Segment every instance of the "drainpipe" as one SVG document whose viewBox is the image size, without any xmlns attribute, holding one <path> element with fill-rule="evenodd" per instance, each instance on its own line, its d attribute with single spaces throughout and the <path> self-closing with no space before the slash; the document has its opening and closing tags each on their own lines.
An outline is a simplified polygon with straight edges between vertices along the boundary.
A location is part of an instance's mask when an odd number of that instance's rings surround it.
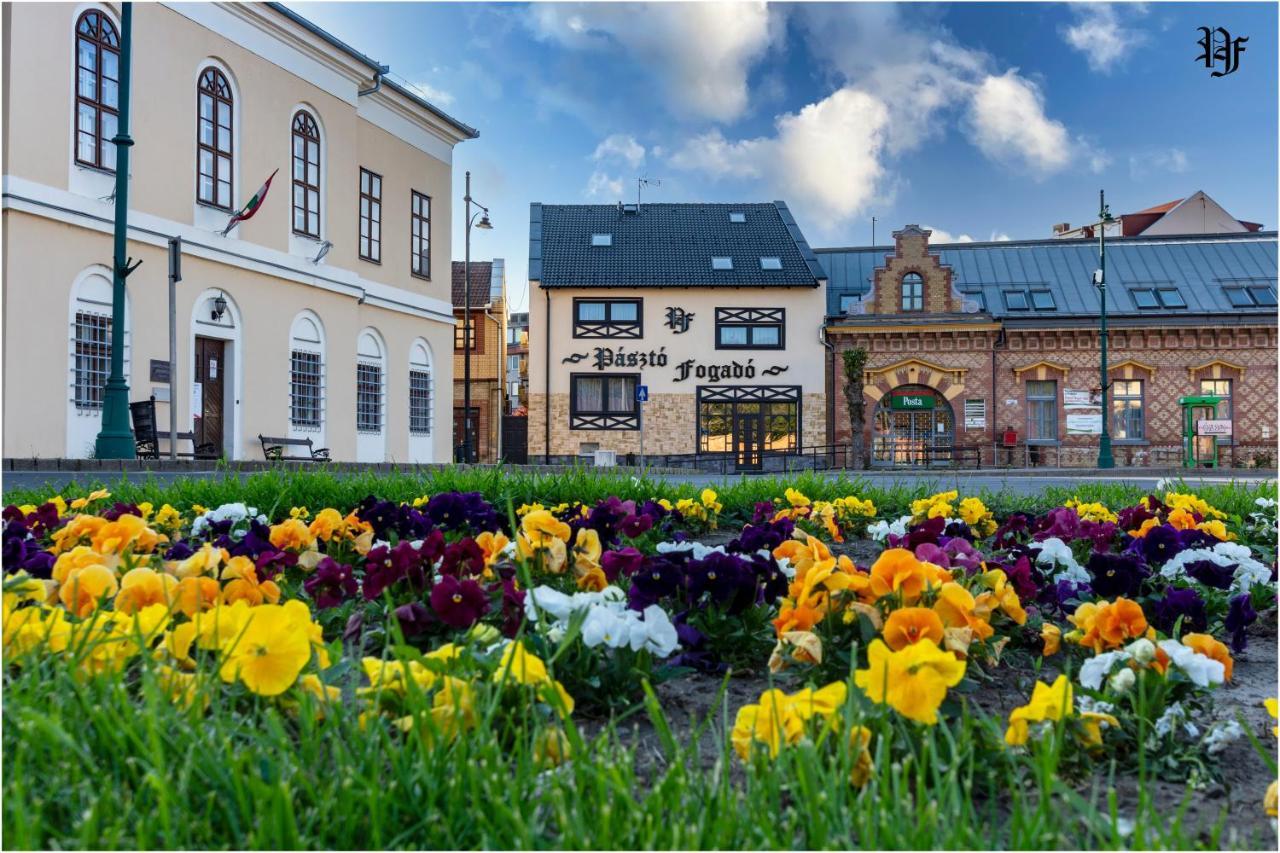
<svg viewBox="0 0 1280 853">
<path fill-rule="evenodd" d="M 991 386 L 992 392 L 991 429 L 993 453 L 992 463 L 995 468 L 998 463 L 998 441 L 999 429 L 997 422 L 998 402 L 999 398 L 998 389 L 998 378 L 996 354 L 996 349 L 1006 346 L 1005 329 L 1001 327 L 992 343 L 991 358 L 992 380 Z"/>
<path fill-rule="evenodd" d="M 550 350 L 551 305 L 549 290 L 543 288 L 546 302 L 546 319 L 544 337 L 544 464 L 550 464 L 550 406 L 551 400 L 550 385 L 551 381 L 550 368 L 551 361 Z"/>
<path fill-rule="evenodd" d="M 829 377 L 827 393 L 827 410 L 826 414 L 827 428 L 826 443 L 832 446 L 832 450 L 834 454 L 835 434 L 835 397 L 836 391 L 835 368 L 835 345 L 830 341 L 825 320 L 823 325 L 819 330 L 819 341 L 829 353 Z"/>
<path fill-rule="evenodd" d="M 386 65 L 380 65 L 374 75 L 373 80 L 373 86 L 368 89 L 358 91 L 358 96 L 364 96 L 377 93 L 381 89 L 383 80 L 383 75 L 389 72 L 390 68 Z"/>
</svg>

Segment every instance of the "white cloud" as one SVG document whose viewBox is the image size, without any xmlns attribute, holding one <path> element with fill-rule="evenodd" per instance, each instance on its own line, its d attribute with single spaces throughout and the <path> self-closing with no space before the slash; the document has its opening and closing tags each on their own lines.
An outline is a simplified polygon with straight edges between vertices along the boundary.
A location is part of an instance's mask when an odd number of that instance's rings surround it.
<svg viewBox="0 0 1280 853">
<path fill-rule="evenodd" d="M 927 225 L 922 225 L 921 227 L 932 232 L 929 239 L 930 244 L 968 243 L 974 242 L 973 238 L 967 234 L 961 234 L 956 236 L 947 231 Z"/>
<path fill-rule="evenodd" d="M 1188 172 L 1189 164 L 1187 156 L 1183 150 L 1176 148 L 1169 148 L 1142 152 L 1129 156 L 1130 175 L 1134 180 L 1141 179 L 1154 172 L 1163 171 L 1178 174 Z"/>
<path fill-rule="evenodd" d="M 1006 233 L 993 230 L 988 240 L 992 242 L 1001 241 L 1010 241 L 1011 237 Z"/>
<path fill-rule="evenodd" d="M 1120 12 L 1115 5 L 1097 3 L 1079 3 L 1071 6 L 1076 23 L 1063 29 L 1063 36 L 1066 43 L 1084 55 L 1089 66 L 1095 72 L 1107 74 L 1121 62 L 1129 51 L 1145 41 L 1145 35 L 1139 31 L 1122 25 Z M 1126 16 L 1145 16 L 1146 10 L 1144 4 L 1126 4 Z"/>
<path fill-rule="evenodd" d="M 620 200 L 623 192 L 624 184 L 622 177 L 612 177 L 601 171 L 597 170 L 589 177 L 585 193 L 589 197 L 600 197 L 612 200 Z"/>
<path fill-rule="evenodd" d="M 646 151 L 644 147 L 637 142 L 633 136 L 622 134 L 614 134 L 599 142 L 592 156 L 595 161 L 605 161 L 620 160 L 633 169 L 644 163 Z"/>
<path fill-rule="evenodd" d="M 448 107 L 454 103 L 455 97 L 447 91 L 435 87 L 428 83 L 420 81 L 411 82 L 411 88 L 417 90 L 426 100 L 435 105 L 442 108 Z"/>
<path fill-rule="evenodd" d="M 670 163 L 677 168 L 701 171 L 713 177 L 761 178 L 770 191 L 809 206 L 811 213 L 842 222 L 856 215 L 876 196 L 884 171 L 881 160 L 886 140 L 888 109 L 878 98 L 852 88 L 842 88 L 825 99 L 777 118 L 775 135 L 730 141 L 717 129 L 689 140 L 671 155 Z"/>
<path fill-rule="evenodd" d="M 1069 165 L 1073 157 L 1073 148 L 1078 148 L 1063 124 L 1047 117 L 1044 112 L 1042 94 L 1035 84 L 1011 70 L 1000 76 L 987 76 L 978 86 L 970 103 L 968 117 L 976 145 L 991 159 L 1030 171 L 1033 175 L 1042 176 L 1059 171 Z"/>
<path fill-rule="evenodd" d="M 666 3 L 534 4 L 530 11 L 530 24 L 537 35 L 572 48 L 600 52 L 625 50 L 660 79 L 669 98 L 679 110 L 696 117 L 728 122 L 742 114 L 749 105 L 747 74 L 755 61 L 767 50 L 773 38 L 769 11 L 764 3 L 712 2 L 704 3 Z"/>
</svg>

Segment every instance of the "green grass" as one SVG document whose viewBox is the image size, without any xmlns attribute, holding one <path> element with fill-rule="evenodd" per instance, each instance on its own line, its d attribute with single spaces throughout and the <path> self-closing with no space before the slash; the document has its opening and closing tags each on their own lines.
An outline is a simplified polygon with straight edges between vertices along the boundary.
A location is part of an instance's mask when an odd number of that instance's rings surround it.
<svg viewBox="0 0 1280 853">
<path fill-rule="evenodd" d="M 1138 828 L 1128 837 L 1108 810 L 1106 787 L 1084 792 L 1060 779 L 1060 756 L 1047 746 L 1013 759 L 989 747 L 1002 722 L 973 715 L 923 732 L 885 714 L 871 721 L 876 770 L 861 791 L 848 783 L 852 757 L 844 742 L 803 744 L 745 767 L 727 745 L 724 730 L 733 720 L 723 709 L 704 722 L 705 737 L 719 746 L 700 760 L 684 736 L 672 734 L 656 700 L 650 698 L 643 723 L 655 732 L 639 754 L 620 726 L 608 724 L 590 741 L 571 728 L 575 759 L 554 770 L 538 767 L 531 746 L 538 724 L 512 726 L 482 712 L 479 728 L 445 747 L 377 725 L 361 730 L 355 703 L 344 703 L 318 721 L 306 712 L 294 718 L 265 700 L 242 697 L 233 708 L 226 689 L 215 689 L 210 714 L 196 717 L 176 710 L 157 690 L 146 667 L 128 684 L 113 679 L 79 680 L 59 663 L 46 662 L 5 681 L 3 812 L 6 848 L 634 848 L 1108 848 L 1120 846 L 1187 848 L 1220 843 L 1218 827 L 1201 837 L 1145 801 L 1123 815 Z"/>
<path fill-rule="evenodd" d="M 501 468 L 479 469 L 444 468 L 425 473 L 354 473 L 338 476 L 331 472 L 275 470 L 215 479 L 193 479 L 164 484 L 151 479 L 85 482 L 62 491 L 64 498 L 85 494 L 97 485 L 109 488 L 115 501 L 167 503 L 185 511 L 195 504 L 211 507 L 240 500 L 275 518 L 285 515 L 291 506 L 308 506 L 313 512 L 327 505 L 347 511 L 368 494 L 398 502 L 452 490 L 480 492 L 498 508 L 537 501 L 547 505 L 578 500 L 588 504 L 613 495 L 626 499 L 694 497 L 702 487 L 587 469 L 551 474 L 512 473 Z M 737 477 L 716 488 L 730 522 L 749 519 L 755 503 L 781 497 L 787 487 L 795 487 L 813 499 L 829 499 L 852 494 L 873 499 L 882 518 L 894 518 L 909 511 L 910 502 L 933 490 L 925 485 L 879 484 L 864 478 L 803 474 L 786 477 Z M 999 516 L 1012 511 L 1043 512 L 1073 497 L 1101 501 L 1113 509 L 1133 504 L 1147 492 L 1142 487 L 1089 479 L 1072 488 L 1048 488 L 1035 495 L 979 490 L 978 495 Z M 1253 501 L 1260 496 L 1276 497 L 1276 483 L 1212 485 L 1198 490 L 1199 495 L 1229 514 L 1242 515 L 1254 509 Z M 49 489 L 6 491 L 5 504 L 41 503 L 53 494 Z M 939 477 L 940 488 L 946 488 L 946 477 Z"/>
</svg>

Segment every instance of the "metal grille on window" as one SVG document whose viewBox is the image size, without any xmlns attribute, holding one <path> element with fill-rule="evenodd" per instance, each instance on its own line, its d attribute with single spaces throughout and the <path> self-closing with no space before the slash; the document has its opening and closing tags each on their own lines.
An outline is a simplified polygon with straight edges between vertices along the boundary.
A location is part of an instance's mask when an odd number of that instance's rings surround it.
<svg viewBox="0 0 1280 853">
<path fill-rule="evenodd" d="M 77 311 L 75 322 L 75 357 L 74 402 L 77 409 L 102 409 L 105 385 L 110 371 L 111 345 L 111 316 Z"/>
<path fill-rule="evenodd" d="M 357 363 L 357 430 L 361 432 L 382 432 L 382 369 L 379 364 Z"/>
<path fill-rule="evenodd" d="M 431 199 L 427 196 L 411 190 L 411 271 L 413 275 L 430 278 L 430 209 Z"/>
<path fill-rule="evenodd" d="M 203 71 L 199 80 L 198 101 L 198 202 L 230 210 L 232 203 L 233 154 L 233 101 L 230 87 L 225 77 L 218 69 L 208 68 Z"/>
<path fill-rule="evenodd" d="M 419 370 L 410 370 L 409 377 L 409 429 L 411 434 L 430 434 L 432 422 L 431 397 L 431 377 L 429 371 Z"/>
<path fill-rule="evenodd" d="M 292 363 L 291 378 L 291 422 L 294 426 L 317 428 L 321 426 L 322 376 L 321 357 L 319 353 L 303 351 L 293 351 L 291 358 Z"/>
<path fill-rule="evenodd" d="M 76 53 L 76 136 L 75 161 L 84 165 L 114 171 L 116 163 L 116 149 L 112 141 L 118 128 L 119 64 L 119 41 L 115 27 L 105 14 L 96 10 L 88 10 L 81 15 L 77 24 Z"/>
</svg>

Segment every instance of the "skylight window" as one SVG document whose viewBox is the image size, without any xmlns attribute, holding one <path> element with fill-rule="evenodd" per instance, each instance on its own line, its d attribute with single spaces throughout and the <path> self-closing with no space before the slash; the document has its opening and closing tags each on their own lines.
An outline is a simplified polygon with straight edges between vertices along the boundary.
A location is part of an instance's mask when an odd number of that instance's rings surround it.
<svg viewBox="0 0 1280 853">
<path fill-rule="evenodd" d="M 1154 309 L 1160 307 L 1160 303 L 1155 291 L 1152 289 L 1147 288 L 1145 289 L 1137 289 L 1131 290 L 1131 296 L 1136 307 L 1140 309 Z"/>
<path fill-rule="evenodd" d="M 612 245 L 612 234 L 608 233 L 595 233 L 591 235 L 591 246 L 596 247 L 607 247 Z"/>
<path fill-rule="evenodd" d="M 1020 290 L 1007 290 L 1003 292 L 1006 309 L 1011 310 L 1024 311 L 1028 309 L 1028 304 L 1026 291 Z"/>
<path fill-rule="evenodd" d="M 713 270 L 732 270 L 733 266 L 732 257 L 715 257 L 714 255 L 711 259 L 711 265 Z"/>
<path fill-rule="evenodd" d="M 1234 307 L 1253 307 L 1254 303 L 1248 292 L 1243 287 L 1228 287 L 1224 289 L 1230 303 Z"/>
<path fill-rule="evenodd" d="M 1031 290 L 1031 300 L 1033 308 L 1037 310 L 1056 310 L 1056 305 L 1052 293 L 1047 290 Z"/>
<path fill-rule="evenodd" d="M 762 270 L 782 270 L 782 264 L 779 257 L 760 257 L 760 265 Z"/>
<path fill-rule="evenodd" d="M 738 224 L 745 223 L 745 213 L 740 211 L 731 211 L 729 214 L 729 222 Z"/>
<path fill-rule="evenodd" d="M 1265 286 L 1253 286 L 1248 289 L 1255 303 L 1260 306 L 1265 306 L 1269 307 L 1277 305 L 1277 300 L 1275 292 L 1269 287 Z"/>
<path fill-rule="evenodd" d="M 1185 308 L 1187 304 L 1180 291 L 1175 288 L 1158 288 L 1157 293 L 1158 297 L 1163 306 L 1167 308 Z"/>
<path fill-rule="evenodd" d="M 986 311 L 986 306 L 985 295 L 981 290 L 971 289 L 963 289 L 960 292 L 965 299 L 976 303 L 979 311 Z"/>
</svg>

